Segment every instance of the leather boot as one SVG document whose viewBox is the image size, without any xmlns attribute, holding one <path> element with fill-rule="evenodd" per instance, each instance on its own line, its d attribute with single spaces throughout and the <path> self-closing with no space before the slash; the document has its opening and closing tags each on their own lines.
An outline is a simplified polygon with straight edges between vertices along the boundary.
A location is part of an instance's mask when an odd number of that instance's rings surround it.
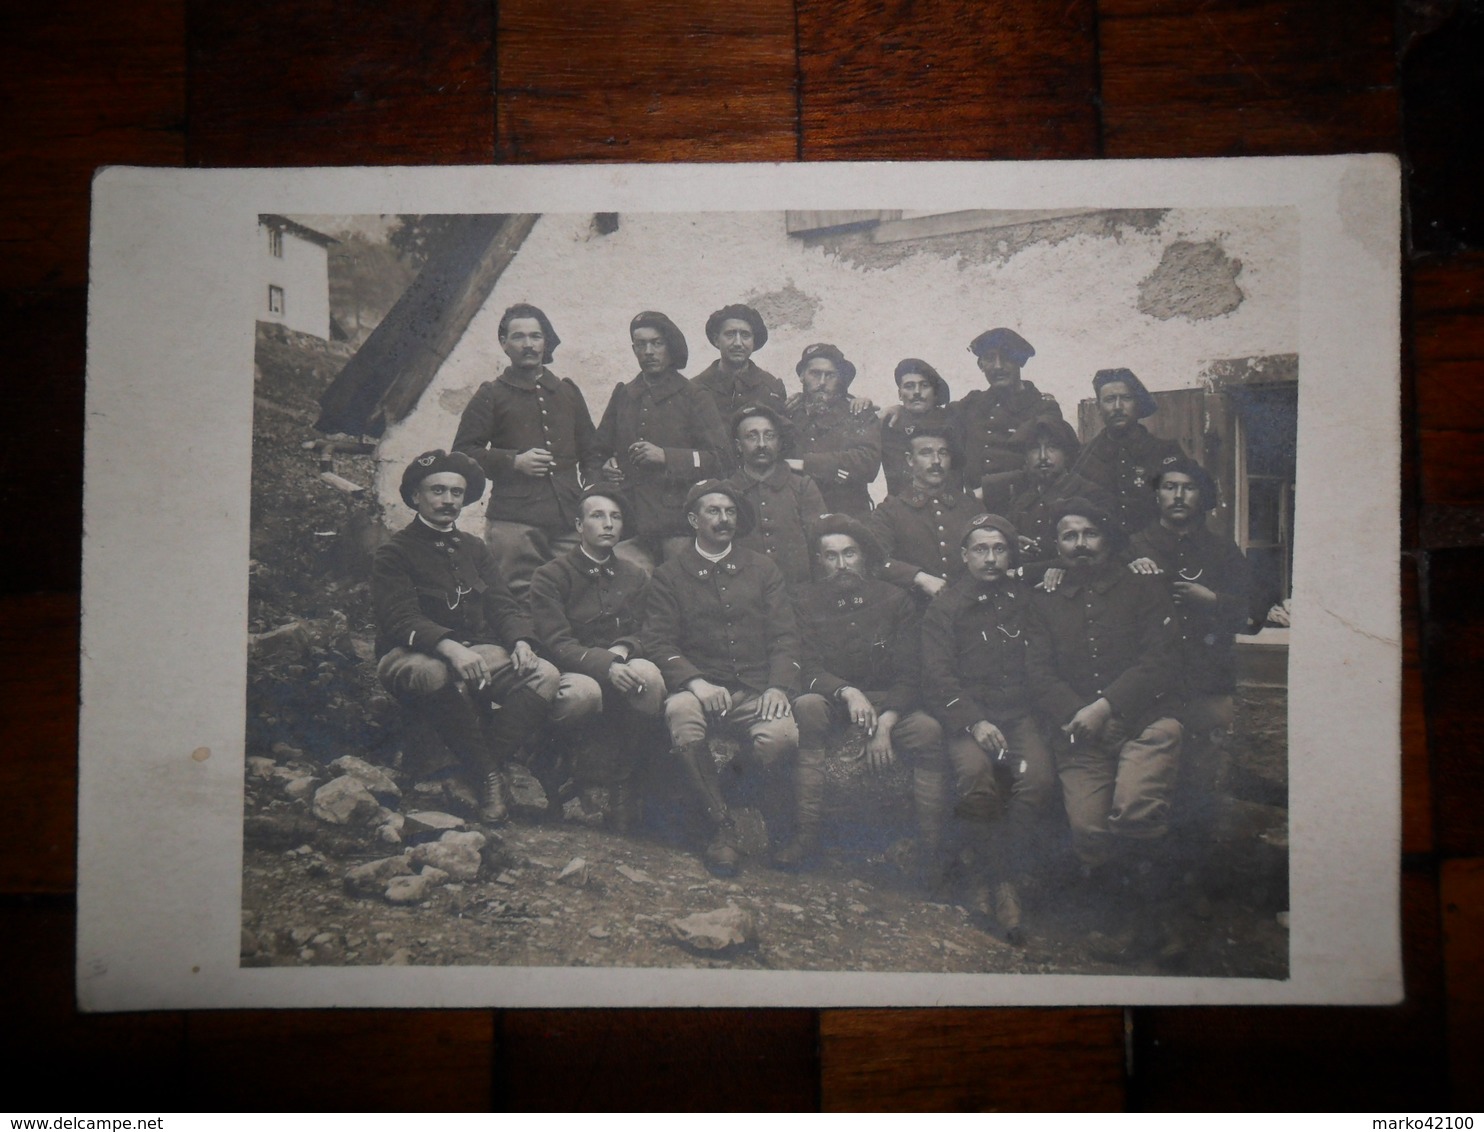
<svg viewBox="0 0 1484 1132">
<path fill-rule="evenodd" d="M 503 823 L 508 820 L 510 807 L 512 803 L 509 773 L 502 768 L 488 772 L 483 783 L 479 816 L 481 821 L 491 824 Z"/>
<path fill-rule="evenodd" d="M 825 779 L 823 769 L 824 751 L 813 748 L 801 748 L 797 753 L 794 771 L 795 813 L 795 826 L 793 838 L 773 854 L 774 867 L 789 870 L 800 869 L 817 852 L 822 814 Z"/>
<path fill-rule="evenodd" d="M 722 795 L 714 761 L 707 741 L 700 740 L 675 747 L 672 752 L 678 763 L 687 788 L 702 808 L 713 833 L 710 842 L 703 852 L 703 862 L 714 875 L 726 877 L 736 875 L 740 862 L 733 825 Z"/>
<path fill-rule="evenodd" d="M 613 783 L 609 789 L 609 805 L 608 822 L 610 827 L 614 832 L 624 835 L 631 833 L 638 823 L 639 817 L 638 791 L 634 782 L 627 778 Z"/>
</svg>

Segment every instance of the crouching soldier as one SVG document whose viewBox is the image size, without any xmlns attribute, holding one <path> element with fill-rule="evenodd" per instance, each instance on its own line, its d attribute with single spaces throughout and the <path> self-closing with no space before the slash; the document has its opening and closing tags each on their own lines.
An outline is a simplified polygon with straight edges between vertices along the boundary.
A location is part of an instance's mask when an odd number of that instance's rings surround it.
<svg viewBox="0 0 1484 1132">
<path fill-rule="evenodd" d="M 767 770 L 793 764 L 796 823 L 793 839 L 775 853 L 774 864 L 794 867 L 806 858 L 817 836 L 822 770 L 818 763 L 795 760 L 799 740 L 790 698 L 799 691 L 799 641 L 782 574 L 765 556 L 732 544 L 753 527 L 750 510 L 734 489 L 714 478 L 692 486 L 685 501 L 685 520 L 694 533 L 694 542 L 662 563 L 652 578 L 644 632 L 645 652 L 655 660 L 671 693 L 664 704 L 666 719 L 683 783 L 706 815 L 711 838 L 702 858 L 717 875 L 734 875 L 739 865 L 740 835 L 723 795 L 707 736 L 717 731 L 740 732 L 751 740 L 751 759 Z"/>
<path fill-rule="evenodd" d="M 803 764 L 823 763 L 828 739 L 847 729 L 856 728 L 865 738 L 865 756 L 871 769 L 880 772 L 896 763 L 899 751 L 913 763 L 913 799 L 917 823 L 919 876 L 931 886 L 940 874 L 940 853 L 948 800 L 946 767 L 939 724 L 919 708 L 919 620 L 915 604 L 903 590 L 874 576 L 884 560 L 879 545 L 863 524 L 844 514 L 830 514 L 813 527 L 810 538 L 820 579 L 796 589 L 795 602 L 803 645 L 803 676 L 806 692 L 794 702 Z"/>
<path fill-rule="evenodd" d="M 568 745 L 576 750 L 573 776 L 579 788 L 608 787 L 610 823 L 616 831 L 627 833 L 637 818 L 636 764 L 647 745 L 648 720 L 658 721 L 666 693 L 659 669 L 641 656 L 640 627 L 650 579 L 641 568 L 613 554 L 613 549 L 623 536 L 625 509 L 622 499 L 612 488 L 588 487 L 578 501 L 577 548 L 538 569 L 529 588 L 532 618 L 546 656 L 557 666 L 577 697 L 601 715 L 590 717 Z"/>
<path fill-rule="evenodd" d="M 1041 588 L 1032 594 L 1026 661 L 1031 692 L 1051 735 L 1075 851 L 1096 887 L 1113 892 L 1111 931 L 1089 941 L 1100 958 L 1119 961 L 1153 949 L 1172 961 L 1184 948 L 1172 924 L 1160 923 L 1161 903 L 1172 879 L 1164 848 L 1181 745 L 1179 631 L 1171 598 L 1159 578 L 1132 572 L 1112 555 L 1123 537 L 1112 516 L 1082 499 L 1064 502 L 1055 518 L 1058 549 L 1066 572 L 1053 593 Z"/>
<path fill-rule="evenodd" d="M 495 823 L 508 817 L 509 795 L 508 763 L 549 716 L 560 685 L 556 668 L 536 655 L 536 636 L 529 619 L 510 593 L 483 538 L 457 530 L 456 521 L 462 509 L 482 496 L 487 481 L 478 464 L 465 454 L 434 450 L 413 459 L 401 479 L 400 497 L 417 512 L 411 523 L 377 550 L 372 567 L 372 595 L 378 630 L 378 678 L 399 703 L 423 713 L 475 783 L 481 797 L 480 819 Z"/>
<path fill-rule="evenodd" d="M 1033 710 L 1026 670 L 1028 593 L 1011 573 L 1018 559 L 1018 532 L 1004 517 L 983 513 L 972 520 L 959 546 L 966 574 L 936 597 L 924 615 L 922 643 L 925 696 L 948 736 L 948 756 L 957 781 L 958 815 L 975 824 L 984 855 L 976 862 L 972 902 L 976 913 L 994 916 L 1012 944 L 1022 942 L 1021 894 L 1043 854 L 1045 822 L 1056 800 L 1056 780 L 1052 756 Z"/>
</svg>

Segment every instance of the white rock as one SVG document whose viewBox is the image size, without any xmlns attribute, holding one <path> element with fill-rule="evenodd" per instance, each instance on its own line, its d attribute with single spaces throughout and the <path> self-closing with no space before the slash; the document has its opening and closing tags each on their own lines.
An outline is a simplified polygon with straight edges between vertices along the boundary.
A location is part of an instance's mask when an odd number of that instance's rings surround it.
<svg viewBox="0 0 1484 1132">
<path fill-rule="evenodd" d="M 450 830 L 443 833 L 439 839 L 440 843 L 444 844 L 465 846 L 479 852 L 483 850 L 488 843 L 488 838 L 483 834 L 477 831 L 466 831 Z"/>
<path fill-rule="evenodd" d="M 256 778 L 271 778 L 276 767 L 273 759 L 260 756 L 251 756 L 246 759 L 247 772 Z"/>
<path fill-rule="evenodd" d="M 651 877 L 642 869 L 635 869 L 625 865 L 618 865 L 616 871 L 622 876 L 634 883 L 641 884 L 649 884 L 654 883 Z"/>
<path fill-rule="evenodd" d="M 420 875 L 429 879 L 430 883 L 436 886 L 445 884 L 449 879 L 449 874 L 443 870 L 430 865 L 424 865 L 421 870 Z"/>
<path fill-rule="evenodd" d="M 444 831 L 462 829 L 466 824 L 464 820 L 448 813 L 424 810 L 412 812 L 405 815 L 404 836 L 418 836 L 432 834 L 440 834 Z"/>
<path fill-rule="evenodd" d="M 421 865 L 430 865 L 461 881 L 472 881 L 478 878 L 482 862 L 479 851 L 469 846 L 438 841 L 426 843 L 414 847 L 410 855 L 412 862 Z"/>
<path fill-rule="evenodd" d="M 405 824 L 402 814 L 394 813 L 378 826 L 377 833 L 379 840 L 388 844 L 401 844 L 403 840 L 402 833 Z"/>
<path fill-rule="evenodd" d="M 380 807 L 375 798 L 362 782 L 350 776 L 341 776 L 321 787 L 314 793 L 313 814 L 322 820 L 337 825 L 354 825 L 367 823 L 380 816 Z"/>
<path fill-rule="evenodd" d="M 329 764 L 331 769 L 342 775 L 348 775 L 362 782 L 377 797 L 396 799 L 402 797 L 402 792 L 390 775 L 383 769 L 354 756 L 342 756 Z"/>
<path fill-rule="evenodd" d="M 360 895 L 374 895 L 383 891 L 387 883 L 394 877 L 409 875 L 412 871 L 409 858 L 406 854 L 368 862 L 355 866 L 345 874 L 344 883 L 347 890 Z"/>
<path fill-rule="evenodd" d="M 312 776 L 300 774 L 281 780 L 283 792 L 292 800 L 300 800 L 307 799 L 314 793 L 318 780 Z"/>
<path fill-rule="evenodd" d="M 591 937 L 597 939 L 605 939 L 610 937 L 610 931 L 602 927 L 594 927 L 589 929 L 587 934 Z"/>
<path fill-rule="evenodd" d="M 517 877 L 507 870 L 496 875 L 495 882 L 502 885 L 513 886 L 518 883 Z"/>
<path fill-rule="evenodd" d="M 398 948 L 385 960 L 383 965 L 407 965 L 411 964 L 413 958 L 412 953 L 408 948 Z"/>
<path fill-rule="evenodd" d="M 794 904 L 779 902 L 774 904 L 775 909 L 789 913 L 796 914 L 801 914 L 805 911 L 804 907 Z"/>
<path fill-rule="evenodd" d="M 587 879 L 587 863 L 583 857 L 573 857 L 559 874 L 557 878 L 559 882 L 580 885 L 585 884 Z"/>
<path fill-rule="evenodd" d="M 755 920 L 750 912 L 732 905 L 670 921 L 670 928 L 679 942 L 697 950 L 716 952 L 753 942 L 757 937 Z"/>
<path fill-rule="evenodd" d="M 428 891 L 432 886 L 432 881 L 424 875 L 394 877 L 385 890 L 385 899 L 390 903 L 402 905 L 419 903 L 427 897 Z"/>
</svg>

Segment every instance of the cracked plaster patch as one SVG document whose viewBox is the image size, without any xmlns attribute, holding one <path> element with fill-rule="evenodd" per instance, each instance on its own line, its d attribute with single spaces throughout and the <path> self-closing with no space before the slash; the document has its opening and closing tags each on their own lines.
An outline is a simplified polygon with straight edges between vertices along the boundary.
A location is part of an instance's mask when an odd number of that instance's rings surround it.
<svg viewBox="0 0 1484 1132">
<path fill-rule="evenodd" d="M 1220 243 L 1213 241 L 1198 243 L 1177 241 L 1166 247 L 1159 265 L 1139 284 L 1138 310 L 1162 321 L 1180 317 L 1195 321 L 1217 317 L 1234 311 L 1246 297 L 1236 283 L 1236 277 L 1242 270 L 1242 260 L 1229 257 Z"/>
</svg>

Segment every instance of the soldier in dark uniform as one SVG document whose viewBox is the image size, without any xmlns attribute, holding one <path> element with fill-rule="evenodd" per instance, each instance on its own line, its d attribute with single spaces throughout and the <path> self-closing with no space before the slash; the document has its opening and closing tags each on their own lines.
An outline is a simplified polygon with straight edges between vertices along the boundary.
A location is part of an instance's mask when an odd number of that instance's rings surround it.
<svg viewBox="0 0 1484 1132">
<path fill-rule="evenodd" d="M 796 367 L 804 388 L 803 398 L 790 420 L 793 430 L 795 455 L 786 461 L 795 472 L 807 473 L 817 482 L 829 512 L 844 512 L 863 518 L 872 508 L 867 486 L 877 477 L 881 462 L 879 425 L 874 410 L 854 412 L 847 391 L 856 374 L 856 368 L 835 345 L 819 343 L 806 347 Z"/>
<path fill-rule="evenodd" d="M 1096 483 L 1114 496 L 1117 506 L 1114 516 L 1126 532 L 1139 531 L 1159 517 L 1150 484 L 1155 470 L 1166 457 L 1184 455 L 1178 442 L 1153 436 L 1139 421 L 1157 413 L 1158 406 L 1137 376 L 1127 369 L 1106 369 L 1097 371 L 1093 379 L 1098 410 L 1104 421 L 1104 429 L 1086 445 L 1071 470 Z"/>
<path fill-rule="evenodd" d="M 1057 543 L 1067 573 L 1054 592 L 1032 591 L 1026 663 L 1031 693 L 1051 738 L 1075 851 L 1099 892 L 1112 893 L 1115 927 L 1089 941 L 1098 957 L 1120 962 L 1147 950 L 1163 950 L 1163 958 L 1175 959 L 1181 946 L 1154 914 L 1172 879 L 1164 847 L 1181 746 L 1179 633 L 1174 606 L 1158 578 L 1133 573 L 1112 554 L 1123 536 L 1112 517 L 1083 499 L 1065 502 L 1056 515 Z"/>
<path fill-rule="evenodd" d="M 956 813 L 974 823 L 985 839 L 983 859 L 975 877 L 972 906 L 983 915 L 993 914 L 1011 942 L 1021 943 L 1021 891 L 1043 853 L 1044 825 L 1058 794 L 1052 756 L 1034 711 L 1026 673 L 1028 592 L 1012 574 L 1018 558 L 1016 529 L 1006 518 L 982 513 L 972 521 L 959 546 L 966 573 L 933 600 L 922 620 L 923 687 L 929 708 L 943 725 L 960 801 Z"/>
<path fill-rule="evenodd" d="M 679 373 L 689 359 L 685 338 L 668 316 L 647 310 L 632 319 L 629 333 L 641 371 L 634 379 L 615 388 L 598 429 L 598 446 L 608 457 L 601 476 L 609 486 L 622 486 L 633 505 L 633 528 L 615 551 L 650 573 L 668 550 L 683 547 L 689 539 L 681 516 L 688 486 L 702 478 L 725 475 L 730 469 L 725 427 L 710 396 Z"/>
<path fill-rule="evenodd" d="M 887 496 L 866 523 L 886 555 L 881 577 L 911 592 L 922 607 L 950 581 L 963 573 L 964 563 L 957 547 L 969 523 L 981 510 L 975 498 L 951 487 L 951 474 L 959 462 L 957 430 L 946 424 L 921 425 L 910 441 L 911 484 L 901 492 Z"/>
<path fill-rule="evenodd" d="M 1015 331 L 1000 326 L 978 335 L 969 346 L 989 388 L 971 391 L 955 407 L 955 418 L 964 433 L 965 459 L 962 470 L 965 486 L 979 494 L 986 510 L 1001 511 L 1010 501 L 1010 482 L 1023 466 L 1023 452 L 1014 442 L 1015 431 L 1035 417 L 1062 418 L 1062 412 L 1055 399 L 1021 378 L 1022 369 L 1036 350 Z"/>
<path fill-rule="evenodd" d="M 459 511 L 482 496 L 486 478 L 476 462 L 465 455 L 434 450 L 412 460 L 401 479 L 401 497 L 418 514 L 377 550 L 372 563 L 372 597 L 377 625 L 378 679 L 401 704 L 423 713 L 481 791 L 480 819 L 495 823 L 508 817 L 509 793 L 508 764 L 548 718 L 561 681 L 555 668 L 536 654 L 537 639 L 529 619 L 503 582 L 485 542 L 456 528 Z"/>
<path fill-rule="evenodd" d="M 764 406 L 782 415 L 786 412 L 787 390 L 782 380 L 757 366 L 752 360 L 754 352 L 763 348 L 769 339 L 768 330 L 759 312 L 744 304 L 732 304 L 712 313 L 705 325 L 706 338 L 719 350 L 719 358 L 690 380 L 693 385 L 707 392 L 712 397 L 721 420 L 728 420 L 739 409 L 748 405 Z"/>
<path fill-rule="evenodd" d="M 824 786 L 820 763 L 798 758 L 798 733 L 790 701 L 799 692 L 799 638 L 782 574 L 767 557 L 734 545 L 734 536 L 747 534 L 753 522 L 749 505 L 721 480 L 705 480 L 690 488 L 683 513 L 695 536 L 692 543 L 666 560 L 653 574 L 644 630 L 645 653 L 655 660 L 670 691 L 664 711 L 682 780 L 705 814 L 711 837 L 702 859 L 719 876 L 737 872 L 741 837 L 725 800 L 707 738 L 715 730 L 739 731 L 751 740 L 750 755 L 738 756 L 767 770 L 780 770 L 792 763 L 796 829 L 793 838 L 773 855 L 776 865 L 794 867 L 805 859 L 817 833 L 818 797 Z"/>
<path fill-rule="evenodd" d="M 739 545 L 766 555 L 779 567 L 790 586 L 810 580 L 811 572 L 807 530 L 827 510 L 818 487 L 811 477 L 792 471 L 780 458 L 784 420 L 771 408 L 764 406 L 744 406 L 731 417 L 731 432 L 740 469 L 726 482 L 746 499 L 756 515 L 757 525 L 749 535 L 737 540 Z"/>
<path fill-rule="evenodd" d="M 810 536 L 820 579 L 796 589 L 794 601 L 803 643 L 803 677 L 806 690 L 793 704 L 805 757 L 822 761 L 829 737 L 852 727 L 863 733 L 869 767 L 880 772 L 894 764 L 899 750 L 912 762 L 913 798 L 919 834 L 917 848 L 920 878 L 931 886 L 941 874 L 940 858 L 948 798 L 941 727 L 920 708 L 917 607 L 902 590 L 873 576 L 883 560 L 880 547 L 862 523 L 844 514 L 829 514 L 813 527 Z"/>
<path fill-rule="evenodd" d="M 1168 456 L 1156 467 L 1150 480 L 1161 517 L 1131 538 L 1131 571 L 1157 574 L 1167 583 L 1177 611 L 1185 695 L 1181 717 L 1185 739 L 1173 808 L 1176 825 L 1195 846 L 1207 845 L 1215 818 L 1216 793 L 1223 766 L 1226 742 L 1235 720 L 1236 679 L 1233 652 L 1235 633 L 1248 631 L 1252 584 L 1250 565 L 1234 542 L 1207 529 L 1206 513 L 1218 500 L 1215 482 L 1202 466 L 1184 456 Z"/>
<path fill-rule="evenodd" d="M 603 461 L 590 413 L 578 386 L 546 369 L 560 341 L 546 315 L 537 307 L 522 302 L 506 309 L 499 323 L 498 338 L 511 363 L 496 380 L 482 383 L 462 414 L 452 449 L 473 456 L 489 479 L 490 497 L 486 511 L 486 536 L 502 578 L 518 598 L 523 596 L 536 567 L 577 545 L 573 530 L 576 501 L 584 483 L 594 482 Z"/>
<path fill-rule="evenodd" d="M 1058 418 L 1036 418 L 1021 426 L 1016 435 L 1016 442 L 1024 451 L 1024 470 L 1017 492 L 1009 505 L 1007 516 L 1019 532 L 1023 560 L 1032 562 L 1057 558 L 1053 514 L 1064 501 L 1073 498 L 1082 498 L 1110 512 L 1114 509 L 1114 501 L 1110 493 L 1091 481 L 1069 471 L 1081 447 L 1072 426 Z"/>
<path fill-rule="evenodd" d="M 899 411 L 883 416 L 881 427 L 881 461 L 888 495 L 900 492 L 911 484 L 911 474 L 908 460 L 911 438 L 922 425 L 951 423 L 952 418 L 947 408 L 951 398 L 948 384 L 933 367 L 921 359 L 907 358 L 897 364 L 894 374 L 900 401 Z M 961 483 L 961 469 L 954 469 L 949 482 L 956 486 Z"/>
<path fill-rule="evenodd" d="M 650 738 L 646 721 L 658 721 L 666 692 L 659 669 L 641 654 L 640 631 L 650 578 L 637 566 L 618 557 L 612 550 L 622 537 L 625 506 L 620 496 L 609 487 L 589 487 L 579 500 L 575 527 L 580 540 L 578 548 L 540 568 L 532 579 L 529 596 L 533 623 L 546 655 L 595 710 L 578 736 L 568 738 L 567 745 L 577 753 L 572 776 L 581 789 L 602 786 L 609 788 L 609 822 L 618 832 L 629 832 L 637 815 L 636 765 Z"/>
</svg>

